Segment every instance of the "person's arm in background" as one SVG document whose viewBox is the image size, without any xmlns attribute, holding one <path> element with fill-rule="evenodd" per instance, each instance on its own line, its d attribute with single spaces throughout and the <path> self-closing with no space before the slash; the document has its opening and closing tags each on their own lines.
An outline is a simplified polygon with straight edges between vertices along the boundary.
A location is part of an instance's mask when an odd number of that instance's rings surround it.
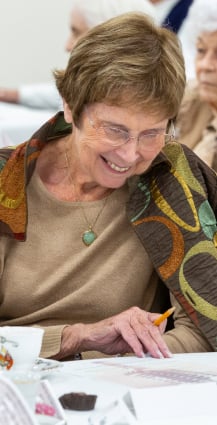
<svg viewBox="0 0 217 425">
<path fill-rule="evenodd" d="M 5 102 L 15 103 L 19 104 L 33 108 L 54 110 L 55 111 L 62 109 L 62 102 L 54 83 L 41 83 L 37 84 L 26 85 L 20 86 L 18 90 L 14 89 L 8 89 L 0 88 L 0 101 Z"/>
<path fill-rule="evenodd" d="M 3 102 L 15 103 L 19 103 L 19 91 L 16 89 L 8 89 L 0 88 L 0 101 Z"/>
</svg>

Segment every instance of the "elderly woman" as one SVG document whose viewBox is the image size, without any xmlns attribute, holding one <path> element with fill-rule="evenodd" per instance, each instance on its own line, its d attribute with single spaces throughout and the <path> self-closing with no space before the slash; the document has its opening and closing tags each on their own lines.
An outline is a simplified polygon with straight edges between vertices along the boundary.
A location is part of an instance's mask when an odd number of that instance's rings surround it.
<svg viewBox="0 0 217 425">
<path fill-rule="evenodd" d="M 192 152 L 173 141 L 172 119 L 179 109 L 185 85 L 184 63 L 179 43 L 175 34 L 166 29 L 157 27 L 146 15 L 130 13 L 113 19 L 93 29 L 77 43 L 73 50 L 66 71 L 55 71 L 56 84 L 64 102 L 64 112 L 60 112 L 34 134 L 30 141 L 12 149 L 1 150 L 1 246 L 0 325 L 36 325 L 45 328 L 45 333 L 41 355 L 58 359 L 108 355 L 132 353 L 142 358 L 148 351 L 155 358 L 170 357 L 172 352 L 212 351 L 216 349 L 217 325 L 217 292 L 216 288 L 217 270 L 215 213 L 217 208 L 216 175 Z M 157 327 L 155 319 L 171 305 L 176 307 L 172 329 L 165 331 L 165 321 Z"/>
<path fill-rule="evenodd" d="M 185 96 L 182 103 L 177 122 L 179 129 L 180 142 L 184 143 L 194 150 L 206 163 L 217 171 L 217 2 L 210 2 L 209 8 L 204 0 L 196 0 L 190 9 L 188 21 L 188 30 L 191 30 L 191 36 L 196 38 L 196 57 L 195 62 L 196 80 L 189 83 L 187 87 Z"/>
</svg>

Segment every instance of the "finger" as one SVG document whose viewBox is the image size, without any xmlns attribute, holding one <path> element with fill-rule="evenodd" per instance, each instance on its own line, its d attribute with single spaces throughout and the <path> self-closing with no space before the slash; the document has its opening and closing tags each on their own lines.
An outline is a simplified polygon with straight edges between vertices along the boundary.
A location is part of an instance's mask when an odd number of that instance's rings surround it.
<svg viewBox="0 0 217 425">
<path fill-rule="evenodd" d="M 161 314 L 155 313 L 148 313 L 147 316 L 149 320 L 152 324 L 154 324 L 156 319 L 160 319 L 158 318 L 162 315 Z M 163 334 L 165 331 L 167 323 L 167 319 L 166 318 L 162 321 L 158 327 L 159 329 L 161 334 Z"/>
<path fill-rule="evenodd" d="M 130 322 L 126 322 L 126 321 L 119 323 L 117 331 L 122 335 L 122 337 L 131 348 L 135 355 L 139 357 L 144 357 L 145 353 L 149 352 L 154 357 L 158 358 L 162 358 L 163 356 L 156 343 L 153 339 L 149 331 L 149 327 L 151 326 L 156 328 L 156 332 L 160 335 L 159 329 L 150 322 L 149 324 L 148 320 L 144 323 L 144 313 L 142 316 L 142 324 L 138 319 L 135 314 L 135 318 L 131 318 Z"/>
<path fill-rule="evenodd" d="M 158 327 L 161 334 L 162 335 L 165 331 L 167 324 L 167 319 L 163 321 Z"/>
<path fill-rule="evenodd" d="M 154 326 L 149 327 L 149 331 L 151 338 L 155 343 L 157 346 L 159 351 L 160 357 L 164 357 L 168 358 L 172 357 L 172 354 L 169 349 L 166 343 L 163 339 L 158 327 Z"/>
<path fill-rule="evenodd" d="M 130 325 L 125 323 L 125 326 L 119 328 L 119 333 L 121 333 L 122 337 L 129 346 L 134 354 L 138 357 L 145 357 L 144 348 L 137 335 L 135 331 Z"/>
<path fill-rule="evenodd" d="M 143 351 L 145 352 L 149 352 L 152 357 L 157 358 L 169 357 L 169 355 L 167 352 L 166 347 L 161 346 L 161 340 L 162 338 L 158 328 L 154 329 L 154 324 L 149 326 L 147 326 L 140 331 L 138 336 L 143 346 Z M 152 328 L 155 330 L 152 333 Z"/>
<path fill-rule="evenodd" d="M 133 318 L 131 322 L 132 327 L 138 338 L 143 347 L 143 352 L 149 352 L 153 357 L 158 358 L 167 357 L 171 357 L 171 354 L 168 348 L 161 335 L 161 329 L 153 324 L 153 323 L 150 319 L 150 315 L 145 315 L 143 314 L 139 317 Z"/>
</svg>

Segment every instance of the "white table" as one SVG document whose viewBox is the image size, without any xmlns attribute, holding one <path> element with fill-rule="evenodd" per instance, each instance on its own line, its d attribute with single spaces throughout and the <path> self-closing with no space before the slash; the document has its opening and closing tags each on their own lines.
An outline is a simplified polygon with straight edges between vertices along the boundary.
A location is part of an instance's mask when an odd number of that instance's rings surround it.
<svg viewBox="0 0 217 425">
<path fill-rule="evenodd" d="M 159 399 L 154 400 L 154 396 L 155 392 L 159 391 L 159 382 L 154 386 L 157 388 L 151 388 L 156 380 L 154 376 L 147 379 L 143 370 L 166 374 L 161 379 L 167 379 L 174 370 L 183 371 L 187 372 L 192 379 L 192 383 L 169 386 L 164 385 L 164 389 L 160 388 L 161 395 L 165 394 L 166 400 L 166 391 L 170 388 L 175 393 L 179 391 L 183 391 L 183 397 L 179 402 L 180 406 L 179 413 L 175 416 L 170 417 L 169 412 L 170 403 L 167 399 L 166 408 L 167 413 L 162 411 L 160 418 L 160 425 L 217 425 L 217 412 L 216 408 L 217 392 L 217 353 L 205 353 L 203 354 L 192 354 L 176 355 L 171 359 L 162 359 L 162 360 L 147 358 L 143 359 L 138 359 L 134 357 L 117 358 L 100 360 L 92 360 L 68 362 L 64 362 L 60 368 L 47 377 L 57 397 L 68 392 L 84 392 L 98 395 L 95 411 L 85 412 L 66 411 L 68 425 L 111 425 L 109 421 L 109 415 L 113 408 L 114 401 L 121 398 L 130 390 L 143 395 L 144 403 L 142 407 L 144 415 L 144 421 L 128 422 L 132 425 L 135 423 L 141 425 L 154 425 L 159 424 L 159 420 L 155 414 L 157 409 L 161 410 Z M 197 399 L 194 398 L 194 406 L 187 412 L 186 402 L 188 397 L 185 393 L 187 387 L 191 398 L 192 392 L 199 395 Z M 147 418 L 148 404 L 150 400 L 153 401 L 151 408 L 153 412 L 153 418 Z M 199 382 L 202 375 L 209 376 L 211 380 L 210 384 Z M 207 412 L 209 401 L 213 399 L 215 402 L 212 410 Z M 193 382 L 194 375 L 198 376 L 198 381 L 195 385 Z M 153 400 L 150 398 L 151 390 L 153 395 Z M 182 375 L 176 379 L 183 379 Z M 112 425 L 117 425 L 120 421 L 116 424 L 112 421 Z M 196 405 L 196 411 L 193 410 Z M 103 416 L 105 420 L 103 423 Z"/>
<path fill-rule="evenodd" d="M 16 145 L 25 141 L 29 139 L 36 130 L 44 123 L 56 113 L 52 110 L 42 110 L 34 109 L 14 104 L 0 102 L 0 147 L 12 145 Z"/>
</svg>

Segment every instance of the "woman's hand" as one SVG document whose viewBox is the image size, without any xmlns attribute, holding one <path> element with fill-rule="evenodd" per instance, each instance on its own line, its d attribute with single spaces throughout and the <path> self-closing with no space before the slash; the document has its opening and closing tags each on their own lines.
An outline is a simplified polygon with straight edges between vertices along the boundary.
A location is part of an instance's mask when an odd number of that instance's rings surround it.
<svg viewBox="0 0 217 425">
<path fill-rule="evenodd" d="M 166 319 L 160 326 L 156 326 L 152 323 L 160 314 L 146 312 L 137 307 L 133 307 L 121 313 L 93 324 L 78 324 L 65 327 L 63 331 L 62 338 L 61 349 L 57 358 L 63 358 L 79 352 L 95 350 L 109 355 L 122 354 L 132 352 L 139 357 L 143 357 L 145 353 L 149 352 L 154 358 L 171 357 L 171 354 L 167 346 L 162 337 L 166 326 Z"/>
</svg>

